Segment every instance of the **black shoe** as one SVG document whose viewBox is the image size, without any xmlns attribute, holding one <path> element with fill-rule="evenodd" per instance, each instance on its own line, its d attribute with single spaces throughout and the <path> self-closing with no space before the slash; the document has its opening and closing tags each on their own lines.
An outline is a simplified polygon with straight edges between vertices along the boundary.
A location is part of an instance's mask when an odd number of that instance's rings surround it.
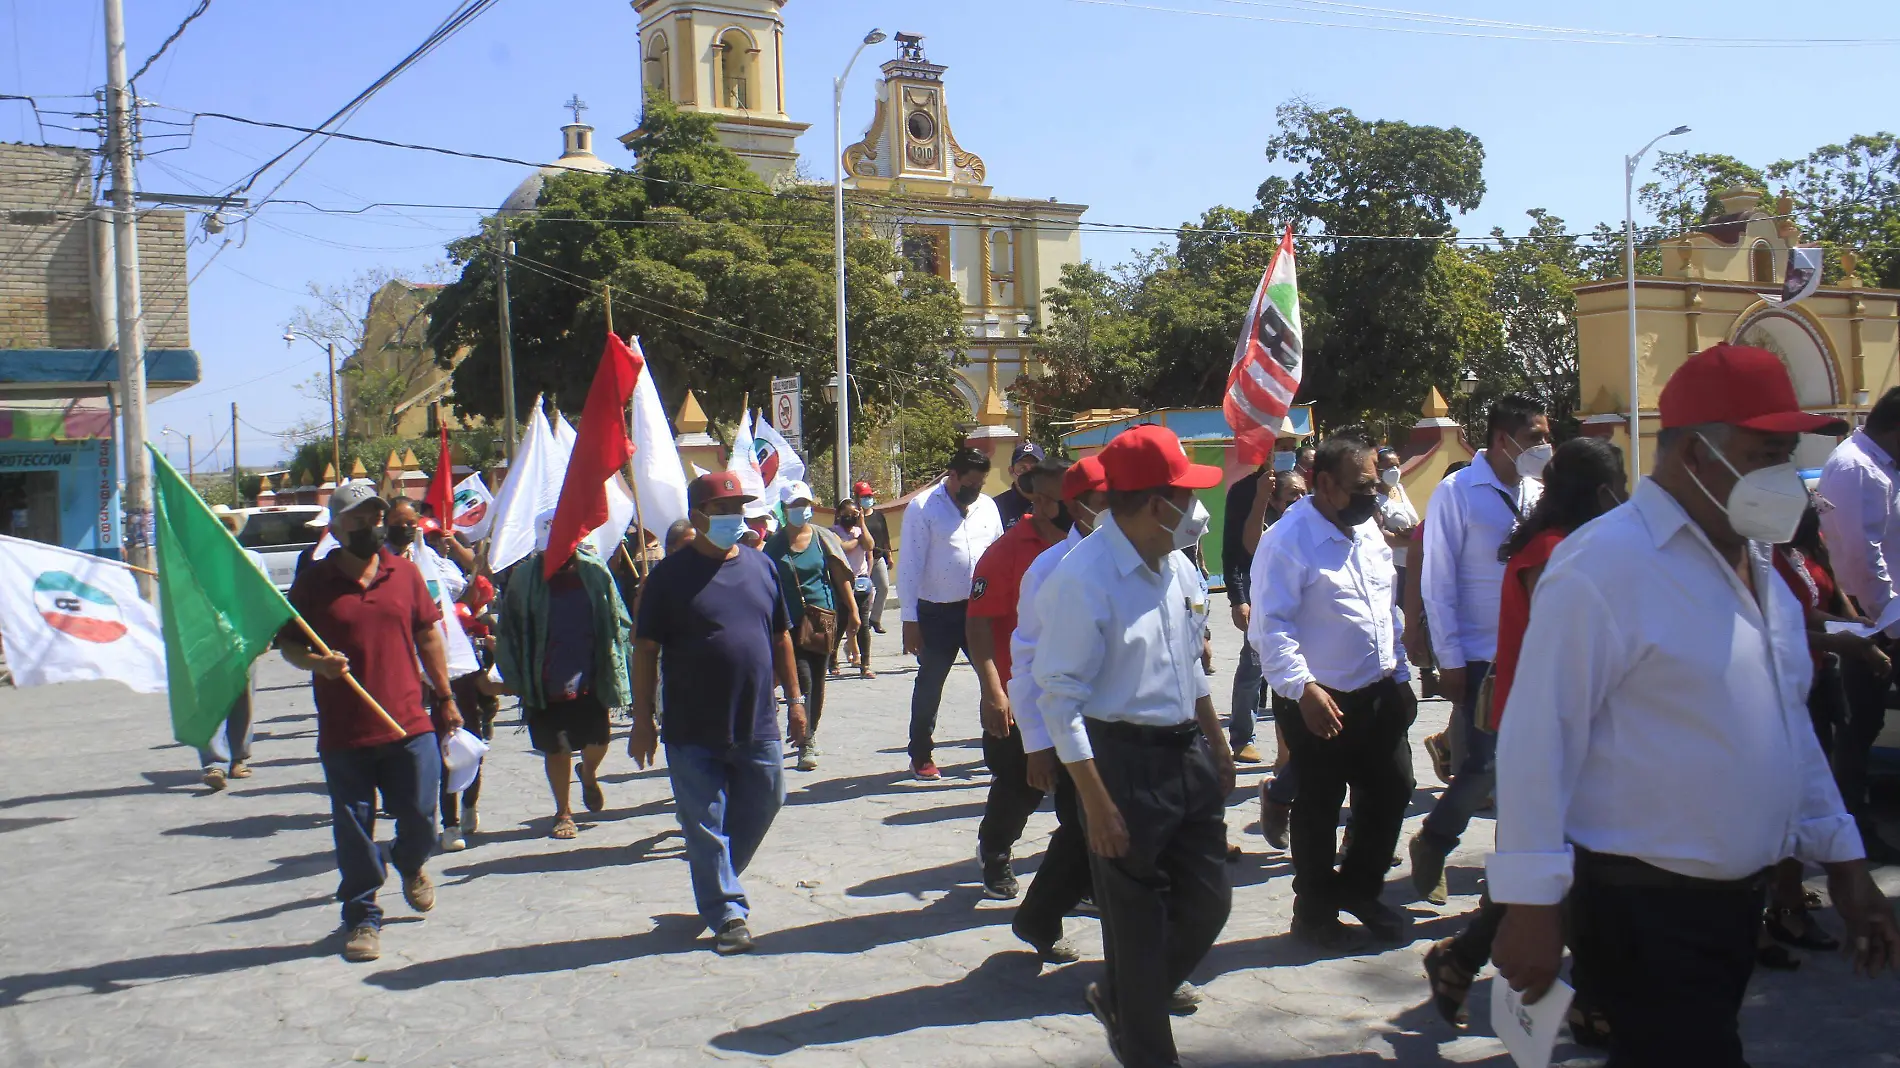
<svg viewBox="0 0 1900 1068">
<path fill-rule="evenodd" d="M 885 629 L 879 624 L 874 622 L 871 625 L 872 630 L 876 633 L 881 635 L 885 633 Z"/>
<path fill-rule="evenodd" d="M 1296 938 L 1313 946 L 1330 951 L 1343 951 L 1357 948 L 1360 937 L 1350 928 L 1341 922 L 1336 915 L 1316 918 L 1310 918 L 1294 915 L 1289 932 Z"/>
<path fill-rule="evenodd" d="M 1090 983 L 1085 992 L 1085 1000 L 1091 1012 L 1104 1028 L 1110 1052 L 1118 1064 L 1124 1063 L 1120 1048 L 1118 1025 L 1110 1006 L 1105 992 L 1098 983 Z"/>
<path fill-rule="evenodd" d="M 716 954 L 723 956 L 747 953 L 753 950 L 754 943 L 745 921 L 741 919 L 734 919 L 723 925 L 715 937 L 713 947 Z"/>
<path fill-rule="evenodd" d="M 1405 917 L 1381 901 L 1375 899 L 1371 901 L 1343 905 L 1342 910 L 1360 921 L 1361 925 L 1374 937 L 1386 942 L 1402 942 L 1407 924 Z"/>
<path fill-rule="evenodd" d="M 982 866 L 983 893 L 985 898 L 993 900 L 1013 900 L 1019 896 L 1019 884 L 1012 871 L 1010 855 L 1006 852 L 989 856 L 979 850 L 978 858 Z"/>
<path fill-rule="evenodd" d="M 1090 895 L 1084 895 L 1070 912 L 1070 915 L 1099 918 L 1101 915 L 1100 908 Z"/>
<path fill-rule="evenodd" d="M 1074 962 L 1080 959 L 1080 955 L 1074 945 L 1066 939 L 1059 936 L 1052 939 L 1044 939 L 1032 936 L 1024 931 L 1018 923 L 1012 923 L 1012 934 L 1035 950 L 1043 963 L 1060 965 Z"/>
</svg>

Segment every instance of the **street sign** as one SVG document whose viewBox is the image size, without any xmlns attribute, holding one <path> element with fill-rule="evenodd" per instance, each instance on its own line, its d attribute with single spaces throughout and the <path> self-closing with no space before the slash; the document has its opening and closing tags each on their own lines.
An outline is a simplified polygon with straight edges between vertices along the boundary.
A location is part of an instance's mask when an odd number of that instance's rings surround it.
<svg viewBox="0 0 1900 1068">
<path fill-rule="evenodd" d="M 796 375 L 789 377 L 771 379 L 772 404 L 769 410 L 773 427 L 798 451 L 803 452 L 802 439 L 802 376 Z"/>
</svg>

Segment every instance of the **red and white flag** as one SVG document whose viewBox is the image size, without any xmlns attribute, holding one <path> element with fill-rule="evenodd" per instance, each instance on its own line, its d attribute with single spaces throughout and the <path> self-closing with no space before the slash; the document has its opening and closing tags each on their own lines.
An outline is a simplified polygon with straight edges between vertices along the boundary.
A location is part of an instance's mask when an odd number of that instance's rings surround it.
<svg viewBox="0 0 1900 1068">
<path fill-rule="evenodd" d="M 624 415 L 644 363 L 621 339 L 610 333 L 583 409 L 581 424 L 568 462 L 543 561 L 544 578 L 565 565 L 585 537 L 609 518 L 607 483 L 631 458 L 634 450 Z"/>
<path fill-rule="evenodd" d="M 1247 314 L 1232 363 L 1223 404 L 1226 420 L 1233 431 L 1239 460 L 1248 466 L 1259 464 L 1271 453 L 1275 440 L 1300 385 L 1303 366 L 1300 311 L 1292 234 L 1290 224 L 1263 277 Z"/>
</svg>

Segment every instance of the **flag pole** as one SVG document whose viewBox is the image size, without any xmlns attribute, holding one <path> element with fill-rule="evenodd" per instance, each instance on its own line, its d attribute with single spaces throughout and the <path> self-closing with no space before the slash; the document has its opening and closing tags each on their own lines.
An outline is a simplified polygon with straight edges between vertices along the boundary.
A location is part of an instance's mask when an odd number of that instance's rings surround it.
<svg viewBox="0 0 1900 1068">
<path fill-rule="evenodd" d="M 342 677 L 356 695 L 366 702 L 375 713 L 398 735 L 406 737 L 407 732 L 363 687 L 356 677 L 346 669 Z M 321 657 L 329 657 L 333 651 L 328 647 L 300 614 L 292 614 L 294 619 L 314 651 Z"/>
<path fill-rule="evenodd" d="M 612 290 L 610 285 L 603 284 L 602 288 L 606 327 L 608 333 L 613 334 Z"/>
<path fill-rule="evenodd" d="M 646 530 L 642 511 L 635 465 L 630 457 L 624 468 L 635 509 L 635 526 L 640 532 L 639 538 L 642 552 L 636 563 L 635 572 L 643 582 L 647 574 Z M 638 439 L 632 422 L 637 416 L 637 400 L 630 398 L 628 412 L 630 437 Z M 650 369 L 643 365 L 639 371 L 643 374 L 650 374 Z M 625 551 L 624 538 L 621 548 Z"/>
</svg>

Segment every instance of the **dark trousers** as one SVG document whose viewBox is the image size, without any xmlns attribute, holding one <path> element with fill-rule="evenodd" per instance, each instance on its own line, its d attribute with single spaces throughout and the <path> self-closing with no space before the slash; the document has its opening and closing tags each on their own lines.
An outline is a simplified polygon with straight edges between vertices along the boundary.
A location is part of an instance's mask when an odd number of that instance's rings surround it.
<svg viewBox="0 0 1900 1068">
<path fill-rule="evenodd" d="M 982 737 L 984 757 L 992 776 L 983 816 L 978 829 L 978 850 L 982 856 L 1007 855 L 1023 832 L 1029 818 L 1041 804 L 1044 793 L 1029 784 L 1027 776 L 1027 761 L 1019 728 L 1012 724 L 1010 734 L 1002 739 L 985 732 Z"/>
<path fill-rule="evenodd" d="M 1284 766 L 1272 776 L 1267 788 L 1267 798 L 1271 803 L 1293 805 L 1298 799 L 1299 781 L 1298 766 L 1293 754 L 1289 753 Z"/>
<path fill-rule="evenodd" d="M 919 667 L 912 694 L 909 753 L 913 765 L 931 764 L 934 759 L 934 735 L 944 684 L 959 652 L 967 654 L 967 641 L 965 631 L 967 601 L 944 603 L 919 600 L 918 605 L 918 621 L 923 647 L 918 657 Z"/>
<path fill-rule="evenodd" d="M 1452 939 L 1451 952 L 1455 960 L 1468 971 L 1476 973 L 1489 963 L 1496 936 L 1507 907 L 1492 900 L 1486 891 L 1480 900 L 1478 913 L 1467 927 Z"/>
<path fill-rule="evenodd" d="M 806 704 L 808 741 L 814 738 L 819 726 L 823 708 L 827 675 L 828 657 L 823 654 L 810 653 L 800 650 L 795 652 L 796 672 L 801 692 Z"/>
<path fill-rule="evenodd" d="M 1892 679 L 1877 677 L 1859 657 L 1846 657 L 1840 663 L 1842 681 L 1845 691 L 1845 717 L 1834 733 L 1831 762 L 1836 783 L 1848 812 L 1854 816 L 1864 840 L 1875 840 L 1875 827 L 1869 811 L 1868 768 L 1871 750 L 1885 724 L 1887 696 Z"/>
<path fill-rule="evenodd" d="M 1075 787 L 1065 768 L 1058 767 L 1054 799 L 1058 826 L 1049 841 L 1042 861 L 1017 910 L 1013 925 L 1021 934 L 1039 943 L 1052 943 L 1061 937 L 1064 917 L 1091 891 L 1090 859 Z"/>
<path fill-rule="evenodd" d="M 1226 865 L 1225 800 L 1210 755 L 1195 732 L 1167 741 L 1139 740 L 1103 721 L 1087 720 L 1095 765 L 1128 830 L 1129 847 L 1124 857 L 1108 858 L 1090 854 L 1093 887 L 1102 918 L 1108 999 L 1117 1022 L 1121 1061 L 1128 1068 L 1171 1065 L 1178 1063 L 1167 1007 L 1167 996 L 1198 966 L 1222 930 L 1231 910 L 1232 892 Z"/>
<path fill-rule="evenodd" d="M 486 741 L 492 741 L 494 721 L 498 711 L 499 702 L 497 698 L 482 694 L 473 682 L 479 675 L 469 675 L 452 681 L 452 689 L 458 709 L 465 716 L 464 728 Z M 460 825 L 463 804 L 472 810 L 478 805 L 484 768 L 478 768 L 475 778 L 460 795 L 447 790 L 445 774 L 440 799 L 442 826 Z"/>
<path fill-rule="evenodd" d="M 1331 739 L 1321 739 L 1308 729 L 1297 704 L 1275 695 L 1274 712 L 1299 771 L 1298 794 L 1290 818 L 1296 916 L 1320 921 L 1334 916 L 1344 907 L 1378 898 L 1414 785 L 1408 731 L 1418 709 L 1410 686 L 1388 678 L 1358 691 L 1331 693 L 1341 712 L 1342 730 Z M 1338 815 L 1350 787 L 1353 834 L 1343 862 L 1336 868 Z"/>
<path fill-rule="evenodd" d="M 375 896 L 387 877 L 384 859 L 374 837 L 378 790 L 397 824 L 389 859 L 405 878 L 420 871 L 437 846 L 435 808 L 440 787 L 441 753 L 437 735 L 430 731 L 404 741 L 360 748 L 328 751 L 319 754 L 331 800 L 333 835 L 340 877 L 337 899 L 342 902 L 342 920 L 346 929 L 365 924 L 379 927 L 383 916 Z"/>
<path fill-rule="evenodd" d="M 855 633 L 844 637 L 845 644 L 855 643 L 861 669 L 868 666 L 872 635 L 872 625 L 871 605 L 875 594 L 873 590 L 856 591 L 854 596 L 859 618 L 859 626 Z"/>
<path fill-rule="evenodd" d="M 1475 720 L 1474 712 L 1479 691 L 1492 666 L 1489 662 L 1470 661 L 1466 665 L 1465 693 L 1458 695 L 1460 703 L 1454 712 L 1451 729 L 1460 731 L 1462 736 L 1462 760 L 1454 772 L 1453 779 L 1423 823 L 1422 833 L 1447 853 L 1456 848 L 1473 815 L 1495 791 L 1496 779 L 1495 759 L 1497 735 Z"/>
<path fill-rule="evenodd" d="M 1613 1040 L 1610 1068 L 1746 1068 L 1737 1020 L 1755 960 L 1764 877 L 1721 884 L 1675 876 L 1629 858 L 1579 852 L 1571 896 L 1572 946 L 1577 968 L 1588 972 L 1591 994 L 1606 1015 Z"/>
<path fill-rule="evenodd" d="M 1263 670 L 1257 651 L 1243 636 L 1242 653 L 1236 665 L 1232 693 L 1229 726 L 1230 747 L 1236 752 L 1255 741 L 1256 721 L 1262 708 Z"/>
</svg>

